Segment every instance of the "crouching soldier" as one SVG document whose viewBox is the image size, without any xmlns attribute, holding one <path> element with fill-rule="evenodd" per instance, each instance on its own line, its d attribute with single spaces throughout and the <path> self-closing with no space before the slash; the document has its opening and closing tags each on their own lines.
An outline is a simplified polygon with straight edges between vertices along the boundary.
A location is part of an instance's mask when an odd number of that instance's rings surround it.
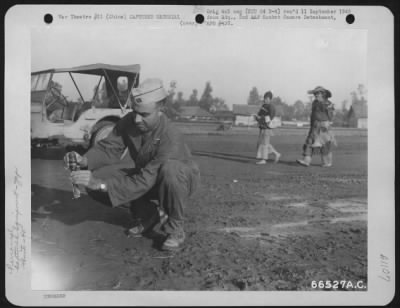
<svg viewBox="0 0 400 308">
<path fill-rule="evenodd" d="M 157 200 L 161 209 L 167 214 L 167 221 L 161 226 L 167 237 L 161 249 L 168 250 L 179 249 L 185 240 L 184 225 L 184 212 L 187 201 L 198 185 L 200 177 L 198 166 L 192 161 L 190 152 L 183 140 L 183 136 L 168 120 L 161 110 L 167 96 L 167 93 L 159 79 L 147 79 L 137 88 L 132 89 L 130 96 L 133 111 L 129 113 L 118 122 L 109 136 L 100 141 L 83 156 L 76 154 L 79 165 L 89 170 L 76 171 L 71 173 L 72 182 L 86 187 L 88 193 L 92 196 L 106 195 L 113 206 L 125 206 L 128 202 L 133 215 L 140 219 L 140 223 L 130 230 L 130 234 L 139 235 L 151 229 L 160 218 L 156 205 L 152 200 Z M 128 153 L 129 168 L 121 168 L 121 158 Z"/>
</svg>

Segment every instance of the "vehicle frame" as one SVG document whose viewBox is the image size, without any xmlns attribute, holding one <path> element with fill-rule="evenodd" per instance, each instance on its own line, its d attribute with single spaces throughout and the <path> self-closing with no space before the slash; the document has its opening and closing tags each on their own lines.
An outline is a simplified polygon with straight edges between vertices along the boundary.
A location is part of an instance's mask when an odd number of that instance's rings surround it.
<svg viewBox="0 0 400 308">
<path fill-rule="evenodd" d="M 130 65 L 113 65 L 99 63 L 69 68 L 51 69 L 33 72 L 31 74 L 31 140 L 32 146 L 39 147 L 60 144 L 93 144 L 107 136 L 118 120 L 128 113 L 132 111 L 129 96 L 130 90 L 139 85 L 140 65 L 136 64 Z M 67 73 L 71 79 L 80 97 L 78 102 L 69 100 L 53 82 L 54 76 L 60 73 Z M 100 77 L 91 100 L 85 101 L 81 93 L 81 89 L 75 80 L 76 74 L 86 74 Z M 107 98 L 112 106 L 96 106 L 95 102 L 98 96 L 100 83 L 104 80 L 108 94 Z M 123 98 L 118 93 L 118 77 L 127 77 L 127 90 Z"/>
</svg>

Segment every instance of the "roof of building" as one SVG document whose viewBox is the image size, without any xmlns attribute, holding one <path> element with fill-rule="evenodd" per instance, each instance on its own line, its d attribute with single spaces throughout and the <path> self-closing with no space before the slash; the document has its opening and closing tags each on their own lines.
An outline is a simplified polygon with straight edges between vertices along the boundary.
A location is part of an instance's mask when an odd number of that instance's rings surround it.
<svg viewBox="0 0 400 308">
<path fill-rule="evenodd" d="M 181 117 L 214 117 L 212 114 L 200 107 L 196 106 L 183 106 L 180 108 L 180 112 L 179 112 Z"/>
<path fill-rule="evenodd" d="M 233 113 L 236 115 L 250 116 L 258 113 L 260 106 L 257 105 L 235 104 L 233 106 Z"/>
<path fill-rule="evenodd" d="M 233 117 L 234 115 L 234 113 L 230 110 L 218 110 L 213 113 L 213 115 L 216 117 Z"/>
</svg>

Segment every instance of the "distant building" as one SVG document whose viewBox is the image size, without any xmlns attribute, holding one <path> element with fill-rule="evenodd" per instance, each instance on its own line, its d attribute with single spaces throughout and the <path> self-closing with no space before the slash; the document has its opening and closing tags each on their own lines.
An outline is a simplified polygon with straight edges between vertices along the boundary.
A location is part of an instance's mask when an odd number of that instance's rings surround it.
<svg viewBox="0 0 400 308">
<path fill-rule="evenodd" d="M 256 105 L 248 105 L 244 104 L 238 105 L 240 104 L 234 104 L 233 107 L 233 113 L 235 117 L 235 121 L 234 124 L 238 126 L 256 126 L 257 122 L 254 118 L 254 117 L 258 112 L 260 108 L 260 106 Z"/>
<path fill-rule="evenodd" d="M 214 118 L 218 121 L 225 122 L 231 122 L 233 123 L 235 119 L 235 116 L 233 112 L 229 110 L 218 110 L 213 113 Z"/>
<path fill-rule="evenodd" d="M 257 126 L 258 124 L 254 117 L 258 112 L 260 108 L 260 106 L 256 105 L 244 105 L 234 104 L 233 107 L 233 113 L 235 117 L 235 121 L 234 124 L 238 126 Z M 278 125 L 276 126 L 280 126 L 282 125 L 281 121 L 281 117 L 275 116 L 273 121 Z"/>
<path fill-rule="evenodd" d="M 210 121 L 215 120 L 215 117 L 210 113 L 202 108 L 201 108 L 197 106 L 182 106 L 180 109 L 179 115 L 179 119 L 183 120 L 196 121 Z"/>
<path fill-rule="evenodd" d="M 347 115 L 347 120 L 346 118 L 349 127 L 365 128 L 366 130 L 367 126 L 367 121 L 368 115 L 367 104 L 363 102 L 358 102 L 352 104 Z"/>
</svg>

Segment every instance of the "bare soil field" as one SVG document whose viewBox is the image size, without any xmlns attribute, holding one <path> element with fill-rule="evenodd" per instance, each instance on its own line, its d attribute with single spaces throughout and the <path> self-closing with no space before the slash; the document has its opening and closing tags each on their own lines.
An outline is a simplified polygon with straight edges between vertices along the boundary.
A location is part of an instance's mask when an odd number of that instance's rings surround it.
<svg viewBox="0 0 400 308">
<path fill-rule="evenodd" d="M 32 289 L 51 290 L 272 290 L 313 290 L 311 281 L 351 281 L 354 285 L 359 281 L 363 281 L 362 288 L 343 288 L 340 284 L 335 290 L 367 290 L 367 137 L 365 131 L 343 130 L 337 133 L 338 146 L 333 150 L 334 164 L 331 168 L 320 168 L 320 157 L 314 157 L 313 165 L 307 168 L 296 164 L 295 160 L 300 157 L 306 130 L 280 130 L 271 140 L 282 155 L 280 163 L 270 161 L 265 165 L 256 165 L 255 155 L 257 134 L 256 130 L 238 133 L 234 130 L 223 134 L 197 134 L 188 132 L 187 140 L 201 171 L 201 185 L 187 206 L 187 218 L 185 227 L 187 239 L 181 251 L 173 253 L 159 251 L 162 236 L 157 229 L 147 236 L 139 238 L 128 237 L 125 231 L 132 223 L 127 210 L 107 207 L 93 200 L 84 193 L 80 199 L 73 200 L 68 174 L 62 163 L 63 149 L 40 150 L 32 155 Z"/>
</svg>

